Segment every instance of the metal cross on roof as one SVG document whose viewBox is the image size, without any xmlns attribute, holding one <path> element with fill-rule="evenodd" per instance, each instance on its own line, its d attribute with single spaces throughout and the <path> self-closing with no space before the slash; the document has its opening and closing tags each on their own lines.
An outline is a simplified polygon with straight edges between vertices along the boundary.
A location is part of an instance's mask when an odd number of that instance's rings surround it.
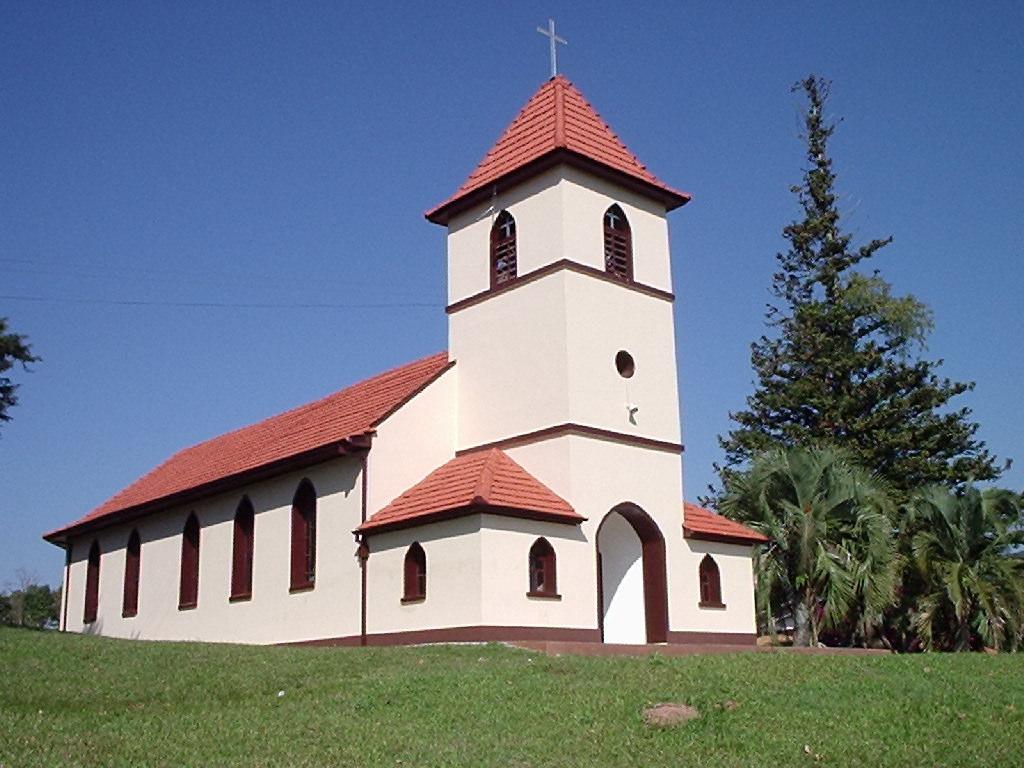
<svg viewBox="0 0 1024 768">
<path fill-rule="evenodd" d="M 557 43 L 568 45 L 567 40 L 557 35 L 555 31 L 555 21 L 549 18 L 547 30 L 541 27 L 537 27 L 537 31 L 543 35 L 549 38 L 551 73 L 553 79 L 557 74 L 557 56 L 556 47 Z"/>
</svg>

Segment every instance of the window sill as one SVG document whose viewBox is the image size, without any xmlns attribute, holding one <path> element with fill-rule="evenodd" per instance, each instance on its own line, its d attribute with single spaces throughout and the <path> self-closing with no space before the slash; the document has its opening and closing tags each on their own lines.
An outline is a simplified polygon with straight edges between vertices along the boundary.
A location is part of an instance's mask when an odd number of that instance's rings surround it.
<svg viewBox="0 0 1024 768">
<path fill-rule="evenodd" d="M 530 591 L 526 593 L 527 598 L 545 599 L 559 601 L 563 598 L 560 594 L 553 592 Z"/>
<path fill-rule="evenodd" d="M 122 614 L 122 618 L 133 618 L 137 616 L 137 611 L 133 612 L 124 612 L 123 610 Z"/>
<path fill-rule="evenodd" d="M 251 600 L 252 596 L 252 592 L 248 592 L 244 593 L 234 594 L 229 597 L 229 603 L 243 602 Z"/>
<path fill-rule="evenodd" d="M 197 602 L 190 602 L 188 603 L 179 603 L 178 609 L 179 611 L 190 610 L 197 608 Z"/>
<path fill-rule="evenodd" d="M 313 583 L 306 584 L 292 585 L 289 590 L 289 594 L 293 594 L 311 591 L 315 588 L 315 584 Z"/>
<path fill-rule="evenodd" d="M 721 610 L 726 609 L 726 604 L 719 602 L 711 603 L 713 602 L 702 602 L 704 601 L 698 603 L 698 607 L 706 609 L 716 609 Z"/>
<path fill-rule="evenodd" d="M 401 604 L 405 605 L 412 604 L 421 603 L 425 601 L 425 595 L 421 596 L 410 596 L 401 598 Z"/>
</svg>

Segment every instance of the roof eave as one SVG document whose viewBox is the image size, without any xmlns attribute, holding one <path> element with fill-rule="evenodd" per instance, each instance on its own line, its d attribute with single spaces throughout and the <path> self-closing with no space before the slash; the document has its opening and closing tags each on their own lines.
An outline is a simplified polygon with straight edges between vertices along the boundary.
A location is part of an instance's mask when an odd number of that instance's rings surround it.
<svg viewBox="0 0 1024 768">
<path fill-rule="evenodd" d="M 337 441 L 237 473 L 220 478 L 198 486 L 112 512 L 92 520 L 84 520 L 43 534 L 42 538 L 50 543 L 60 546 L 69 538 L 139 518 L 145 515 L 235 489 L 250 483 L 324 462 L 342 456 L 365 453 L 371 448 L 373 431 Z"/>
<path fill-rule="evenodd" d="M 506 173 L 489 183 L 452 198 L 425 213 L 425 218 L 430 222 L 444 226 L 457 214 L 487 199 L 496 194 L 561 163 L 578 167 L 619 184 L 638 193 L 652 198 L 665 205 L 667 211 L 671 211 L 684 205 L 692 199 L 692 195 L 666 187 L 655 185 L 564 147 L 559 147 L 550 150 L 527 163 Z"/>
<path fill-rule="evenodd" d="M 767 543 L 768 539 L 759 534 L 749 535 L 739 535 L 720 533 L 716 533 L 697 531 L 684 525 L 683 528 L 684 538 L 690 539 L 742 545 L 749 546 L 755 546 Z"/>
<path fill-rule="evenodd" d="M 560 513 L 488 504 L 470 504 L 457 507 L 443 509 L 409 518 L 376 523 L 371 519 L 352 531 L 358 536 L 366 536 L 415 527 L 477 514 L 490 514 L 571 525 L 580 525 L 588 519 L 573 512 L 564 512 Z"/>
</svg>

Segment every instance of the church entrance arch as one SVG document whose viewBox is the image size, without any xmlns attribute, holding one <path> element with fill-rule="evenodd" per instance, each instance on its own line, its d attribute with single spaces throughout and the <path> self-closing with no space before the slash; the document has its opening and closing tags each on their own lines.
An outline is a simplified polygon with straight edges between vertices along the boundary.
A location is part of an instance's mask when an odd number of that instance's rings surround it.
<svg viewBox="0 0 1024 768">
<path fill-rule="evenodd" d="M 602 520 L 596 535 L 598 598 L 598 619 L 602 642 L 636 644 L 666 642 L 668 627 L 667 589 L 664 539 L 654 520 L 638 506 L 629 503 L 616 506 Z"/>
</svg>

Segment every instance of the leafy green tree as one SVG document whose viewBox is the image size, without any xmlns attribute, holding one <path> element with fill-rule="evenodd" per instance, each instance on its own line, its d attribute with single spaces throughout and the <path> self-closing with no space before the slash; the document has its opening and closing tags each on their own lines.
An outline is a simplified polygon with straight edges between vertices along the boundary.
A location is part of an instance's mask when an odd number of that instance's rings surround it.
<svg viewBox="0 0 1024 768">
<path fill-rule="evenodd" d="M 816 645 L 823 629 L 853 626 L 863 640 L 881 623 L 883 611 L 893 602 L 900 564 L 895 549 L 891 517 L 893 506 L 884 483 L 849 460 L 843 452 L 830 447 L 773 449 L 756 456 L 748 470 L 733 474 L 719 511 L 765 534 L 771 541 L 756 556 L 758 607 L 773 616 L 790 611 L 796 623 L 795 645 Z"/>
<path fill-rule="evenodd" d="M 10 417 L 6 411 L 17 403 L 16 390 L 18 385 L 13 383 L 6 373 L 16 363 L 21 363 L 24 368 L 30 363 L 37 362 L 39 358 L 31 354 L 30 346 L 25 342 L 25 337 L 8 331 L 7 318 L 0 317 L 0 422 L 9 421 Z"/>
<path fill-rule="evenodd" d="M 909 505 L 908 525 L 917 530 L 912 539 L 913 564 L 922 586 L 911 621 L 926 648 L 938 650 L 978 650 L 985 646 L 1016 651 L 1021 645 L 1024 628 L 1024 561 L 1015 555 L 1024 544 L 1024 507 L 1014 492 L 993 488 L 980 490 L 972 486 L 956 491 L 934 486 L 923 490 Z"/>
<path fill-rule="evenodd" d="M 774 298 L 765 316 L 769 331 L 752 345 L 752 364 L 759 381 L 746 409 L 729 415 L 738 426 L 720 441 L 727 459 L 720 471 L 725 486 L 732 472 L 766 449 L 824 442 L 845 448 L 853 460 L 883 477 L 900 500 L 906 500 L 913 489 L 930 482 L 950 486 L 970 478 L 988 480 L 999 475 L 994 458 L 975 437 L 977 424 L 970 421 L 970 409 L 950 407 L 950 400 L 974 387 L 937 376 L 940 363 L 915 358 L 933 325 L 930 309 L 912 296 L 897 296 L 877 271 L 867 274 L 856 270 L 892 241 L 890 236 L 855 248 L 841 227 L 833 167 L 827 145 L 836 127 L 823 116 L 830 86 L 815 75 L 793 86 L 808 98 L 805 122 L 808 165 L 801 184 L 792 187 L 804 214 L 782 230 L 789 249 L 777 255 L 778 268 L 771 287 Z"/>
</svg>

